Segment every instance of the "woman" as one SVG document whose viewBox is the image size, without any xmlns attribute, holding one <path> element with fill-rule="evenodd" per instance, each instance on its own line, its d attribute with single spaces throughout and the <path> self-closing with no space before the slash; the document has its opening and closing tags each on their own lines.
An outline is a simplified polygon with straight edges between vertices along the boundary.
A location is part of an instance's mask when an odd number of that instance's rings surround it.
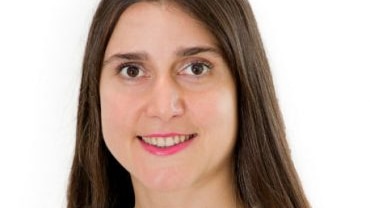
<svg viewBox="0 0 370 208">
<path fill-rule="evenodd" d="M 290 157 L 289 150 L 286 142 L 283 123 L 277 103 L 270 71 L 252 12 L 246 0 L 175 0 L 161 1 L 103 0 L 97 9 L 88 38 L 84 61 L 79 103 L 76 147 L 68 193 L 68 207 L 127 207 L 131 208 L 162 207 L 309 207 Z"/>
</svg>

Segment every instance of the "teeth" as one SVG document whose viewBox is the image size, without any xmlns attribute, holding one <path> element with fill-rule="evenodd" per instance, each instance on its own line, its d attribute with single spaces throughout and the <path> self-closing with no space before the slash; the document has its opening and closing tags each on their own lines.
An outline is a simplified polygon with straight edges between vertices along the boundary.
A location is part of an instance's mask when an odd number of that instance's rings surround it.
<svg viewBox="0 0 370 208">
<path fill-rule="evenodd" d="M 157 145 L 157 139 L 155 138 L 148 138 L 148 142 L 146 142 L 154 145 Z"/>
<path fill-rule="evenodd" d="M 150 139 L 146 137 L 141 138 L 147 143 L 151 143 L 149 141 Z"/>
<path fill-rule="evenodd" d="M 175 143 L 173 138 L 169 138 L 171 139 L 166 139 L 165 142 L 165 146 L 168 147 L 173 146 Z"/>
<path fill-rule="evenodd" d="M 163 148 L 166 147 L 170 147 L 186 141 L 190 139 L 191 137 L 191 135 L 176 135 L 178 136 L 168 137 L 142 137 L 142 140 L 146 143 L 155 146 Z"/>
<path fill-rule="evenodd" d="M 157 138 L 157 146 L 162 147 L 166 146 L 165 145 L 165 141 L 164 138 Z"/>
<path fill-rule="evenodd" d="M 180 137 L 179 136 L 175 136 L 174 139 L 174 143 L 176 144 L 180 143 Z"/>
</svg>

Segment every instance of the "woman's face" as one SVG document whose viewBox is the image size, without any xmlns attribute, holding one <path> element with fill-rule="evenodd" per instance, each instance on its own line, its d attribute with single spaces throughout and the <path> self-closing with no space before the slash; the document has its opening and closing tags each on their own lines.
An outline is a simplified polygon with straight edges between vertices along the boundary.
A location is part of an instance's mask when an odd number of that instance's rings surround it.
<svg viewBox="0 0 370 208">
<path fill-rule="evenodd" d="M 121 165 L 128 170 L 132 177 L 134 187 L 143 187 L 153 190 L 174 190 L 203 184 L 209 180 L 214 180 L 231 176 L 231 156 L 236 138 L 237 119 L 236 112 L 236 92 L 229 68 L 224 60 L 213 36 L 204 26 L 174 5 L 143 2 L 130 6 L 121 16 L 116 26 L 106 49 L 100 83 L 102 129 L 105 142 L 108 148 Z"/>
</svg>

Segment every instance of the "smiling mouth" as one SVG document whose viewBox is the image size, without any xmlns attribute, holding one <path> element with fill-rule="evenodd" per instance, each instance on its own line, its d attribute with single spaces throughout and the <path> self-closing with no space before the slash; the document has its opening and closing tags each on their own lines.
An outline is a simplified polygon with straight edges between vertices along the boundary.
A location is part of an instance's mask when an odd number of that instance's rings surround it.
<svg viewBox="0 0 370 208">
<path fill-rule="evenodd" d="M 138 139 L 149 145 L 160 148 L 166 148 L 175 146 L 181 144 L 190 140 L 197 136 L 197 134 L 188 134 L 186 135 L 178 135 L 162 137 L 158 137 L 142 136 L 137 136 Z"/>
</svg>

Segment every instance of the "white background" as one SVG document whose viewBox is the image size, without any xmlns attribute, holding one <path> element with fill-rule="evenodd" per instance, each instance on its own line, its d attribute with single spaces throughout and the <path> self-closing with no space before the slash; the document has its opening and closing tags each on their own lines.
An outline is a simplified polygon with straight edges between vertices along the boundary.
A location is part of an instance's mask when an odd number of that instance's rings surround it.
<svg viewBox="0 0 370 208">
<path fill-rule="evenodd" d="M 313 207 L 325 208 L 370 207 L 370 178 L 370 135 L 369 131 L 370 107 L 370 6 L 368 1 L 356 0 L 251 0 L 267 51 L 273 73 L 281 107 L 286 123 L 288 137 L 294 161 L 309 199 Z M 94 0 L 34 0 L 0 1 L 0 185 L 0 207 L 65 208 L 65 195 L 74 142 L 77 96 L 81 71 L 81 62 L 89 24 L 98 1 Z"/>
</svg>

